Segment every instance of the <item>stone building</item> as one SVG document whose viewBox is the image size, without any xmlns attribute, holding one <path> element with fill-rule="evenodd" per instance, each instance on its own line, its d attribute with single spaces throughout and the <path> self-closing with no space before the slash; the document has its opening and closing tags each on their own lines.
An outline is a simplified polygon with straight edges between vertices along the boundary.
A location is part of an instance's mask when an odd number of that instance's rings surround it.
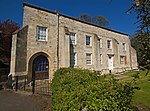
<svg viewBox="0 0 150 111">
<path fill-rule="evenodd" d="M 127 34 L 110 29 L 105 28 L 89 23 L 55 12 L 45 9 L 26 3 L 24 3 L 24 7 L 23 26 L 20 30 L 16 31 L 13 35 L 12 43 L 11 62 L 11 66 L 10 73 L 14 76 L 26 76 L 31 77 L 35 76 L 39 79 L 52 79 L 55 70 L 62 67 L 79 67 L 92 70 L 96 70 L 100 71 L 104 74 L 105 73 L 116 73 L 125 71 L 130 70 L 137 69 L 137 61 L 136 52 L 131 46 L 129 38 Z"/>
</svg>

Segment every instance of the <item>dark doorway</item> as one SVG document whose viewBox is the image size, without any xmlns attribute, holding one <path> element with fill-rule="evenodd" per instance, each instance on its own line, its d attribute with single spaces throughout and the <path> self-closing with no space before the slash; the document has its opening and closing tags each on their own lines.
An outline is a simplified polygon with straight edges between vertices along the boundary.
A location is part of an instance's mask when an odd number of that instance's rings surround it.
<svg viewBox="0 0 150 111">
<path fill-rule="evenodd" d="M 34 93 L 43 94 L 50 95 L 50 88 L 49 73 L 49 63 L 47 57 L 43 56 L 44 55 L 40 55 L 38 56 L 33 60 L 32 73 L 32 87 L 33 85 L 32 89 L 33 95 Z"/>
<path fill-rule="evenodd" d="M 49 65 L 48 60 L 45 56 L 41 55 L 37 57 L 36 57 L 33 62 L 33 77 L 34 75 L 36 80 L 48 79 L 49 77 L 49 73 L 48 75 L 49 69 Z"/>
</svg>

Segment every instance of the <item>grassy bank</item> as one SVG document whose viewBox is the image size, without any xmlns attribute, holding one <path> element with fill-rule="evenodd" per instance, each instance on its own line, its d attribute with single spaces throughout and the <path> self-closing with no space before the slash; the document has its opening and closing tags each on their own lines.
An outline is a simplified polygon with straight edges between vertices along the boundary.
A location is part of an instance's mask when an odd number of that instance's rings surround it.
<svg viewBox="0 0 150 111">
<path fill-rule="evenodd" d="M 122 82 L 129 81 L 133 79 L 132 76 L 137 74 L 138 72 L 139 77 L 136 82 L 135 85 L 136 86 L 140 88 L 140 89 L 135 91 L 135 96 L 134 94 L 133 100 L 134 104 L 138 105 L 140 105 L 138 104 L 143 105 L 149 108 L 150 110 L 150 71 L 147 76 L 145 76 L 146 72 L 147 71 L 138 71 L 140 72 L 133 71 L 135 72 L 130 72 L 123 74 L 127 76 L 128 76 L 128 77 L 121 80 Z"/>
</svg>

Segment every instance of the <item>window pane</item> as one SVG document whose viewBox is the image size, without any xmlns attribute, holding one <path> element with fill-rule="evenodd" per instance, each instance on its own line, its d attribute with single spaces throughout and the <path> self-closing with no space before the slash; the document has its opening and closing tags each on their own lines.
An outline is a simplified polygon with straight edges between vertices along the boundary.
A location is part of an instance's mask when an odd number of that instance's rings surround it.
<svg viewBox="0 0 150 111">
<path fill-rule="evenodd" d="M 125 64 L 125 57 L 123 56 L 120 57 L 120 62 L 121 64 Z"/>
<path fill-rule="evenodd" d="M 102 39 L 100 37 L 98 40 L 98 47 L 101 48 L 102 48 Z"/>
<path fill-rule="evenodd" d="M 126 44 L 125 43 L 121 44 L 123 45 L 123 51 L 126 51 Z"/>
<path fill-rule="evenodd" d="M 71 31 L 70 36 L 70 44 L 75 45 L 75 33 L 72 33 Z"/>
<path fill-rule="evenodd" d="M 86 54 L 86 64 L 92 64 L 92 60 L 91 62 L 92 58 L 91 59 L 92 55 L 91 57 L 92 54 Z"/>
<path fill-rule="evenodd" d="M 110 49 L 111 49 L 111 40 L 107 40 L 107 48 Z"/>
<path fill-rule="evenodd" d="M 46 32 L 47 28 L 46 27 L 42 27 L 38 26 L 37 29 L 37 39 L 42 41 L 46 41 L 46 40 L 47 36 L 46 38 L 47 33 Z"/>
<path fill-rule="evenodd" d="M 35 67 L 35 71 L 48 71 L 48 67 L 45 66 L 48 66 L 48 61 L 46 57 L 42 56 L 38 56 L 35 60 L 35 64 L 34 62 Z"/>
<path fill-rule="evenodd" d="M 100 39 L 100 48 L 102 48 L 102 39 Z"/>
<path fill-rule="evenodd" d="M 86 36 L 86 45 L 90 45 L 90 39 L 91 37 L 90 36 Z"/>
<path fill-rule="evenodd" d="M 77 54 L 76 53 L 72 53 L 70 56 L 70 66 L 73 67 L 76 65 L 77 65 Z"/>
<path fill-rule="evenodd" d="M 102 54 L 100 54 L 100 64 L 102 64 Z"/>
</svg>

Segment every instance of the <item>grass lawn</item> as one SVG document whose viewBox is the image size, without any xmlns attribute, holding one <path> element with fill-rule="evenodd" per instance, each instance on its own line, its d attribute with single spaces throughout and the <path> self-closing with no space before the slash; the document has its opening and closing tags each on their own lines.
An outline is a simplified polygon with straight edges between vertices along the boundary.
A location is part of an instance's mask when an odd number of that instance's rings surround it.
<svg viewBox="0 0 150 111">
<path fill-rule="evenodd" d="M 146 71 L 139 71 L 139 77 L 140 77 L 135 84 L 135 86 L 141 87 L 140 88 L 140 89 L 135 91 L 135 94 L 133 100 L 134 104 L 136 105 L 140 104 L 145 106 L 150 109 L 150 71 L 149 74 L 146 76 L 145 77 Z M 121 82 L 129 81 L 132 80 L 133 77 L 132 76 L 138 73 L 135 71 L 134 72 L 130 72 L 123 74 L 128 76 L 129 76 L 129 77 L 122 79 L 121 78 Z"/>
</svg>

